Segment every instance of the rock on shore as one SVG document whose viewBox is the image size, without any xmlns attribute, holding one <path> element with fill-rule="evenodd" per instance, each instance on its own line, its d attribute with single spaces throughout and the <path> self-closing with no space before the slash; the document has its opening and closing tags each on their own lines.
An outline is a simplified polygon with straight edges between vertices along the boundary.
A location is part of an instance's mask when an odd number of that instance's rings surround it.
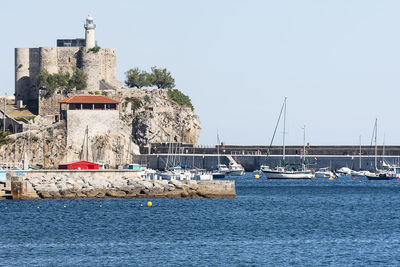
<svg viewBox="0 0 400 267">
<path fill-rule="evenodd" d="M 61 175 L 36 176 L 25 178 L 25 181 L 29 182 L 40 198 L 86 198 L 131 197 L 180 198 L 235 198 L 236 196 L 234 181 L 195 181 L 159 180 L 150 180 L 133 177 L 116 177 L 114 178 L 100 177 L 71 176 L 71 174 L 59 174 Z"/>
</svg>

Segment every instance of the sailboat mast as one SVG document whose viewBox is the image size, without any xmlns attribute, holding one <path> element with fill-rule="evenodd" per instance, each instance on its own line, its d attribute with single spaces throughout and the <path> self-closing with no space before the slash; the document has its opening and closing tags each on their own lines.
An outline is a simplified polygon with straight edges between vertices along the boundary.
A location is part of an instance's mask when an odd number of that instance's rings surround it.
<svg viewBox="0 0 400 267">
<path fill-rule="evenodd" d="M 377 170 L 377 119 L 376 117 L 375 126 L 375 170 Z"/>
<path fill-rule="evenodd" d="M 305 164 L 305 137 L 306 131 L 306 127 L 304 124 L 303 131 L 303 164 Z"/>
<path fill-rule="evenodd" d="M 220 145 L 218 130 L 217 132 L 217 154 L 218 158 L 217 156 L 218 163 L 218 167 L 219 169 L 220 162 L 219 147 L 219 143 Z"/>
<path fill-rule="evenodd" d="M 283 131 L 283 161 L 285 161 L 285 142 L 286 126 L 286 101 L 287 97 L 285 97 L 284 100 L 284 116 Z"/>
<path fill-rule="evenodd" d="M 361 147 L 361 134 L 359 137 L 359 145 L 360 143 L 359 150 L 359 170 L 361 170 L 361 156 L 362 152 Z"/>
</svg>

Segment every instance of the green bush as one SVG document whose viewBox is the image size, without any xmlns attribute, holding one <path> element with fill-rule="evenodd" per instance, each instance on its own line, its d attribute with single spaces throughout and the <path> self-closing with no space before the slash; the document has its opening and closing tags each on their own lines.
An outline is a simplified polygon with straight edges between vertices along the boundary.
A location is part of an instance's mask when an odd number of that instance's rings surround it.
<svg viewBox="0 0 400 267">
<path fill-rule="evenodd" d="M 168 70 L 164 68 L 151 67 L 151 73 L 147 73 L 146 71 L 141 70 L 138 68 L 131 69 L 125 72 L 126 77 L 125 84 L 130 88 L 140 88 L 148 86 L 155 86 L 160 89 L 171 89 L 175 87 L 175 81 Z"/>
<path fill-rule="evenodd" d="M 100 48 L 99 46 L 96 46 L 87 50 L 88 53 L 91 52 L 95 53 L 99 52 Z"/>
<path fill-rule="evenodd" d="M 61 69 L 58 73 L 52 74 L 48 73 L 47 69 L 42 69 L 39 75 L 39 81 L 42 87 L 46 89 L 46 97 L 53 95 L 57 88 L 62 88 L 66 94 L 71 93 L 74 87 L 77 90 L 81 90 L 87 88 L 87 75 L 80 69 L 75 67 L 72 76 L 67 72 L 63 72 Z"/>
<path fill-rule="evenodd" d="M 169 89 L 167 93 L 167 97 L 172 100 L 179 104 L 179 105 L 186 106 L 190 107 L 193 111 L 194 109 L 194 108 L 189 97 L 181 92 L 177 89 Z"/>
<path fill-rule="evenodd" d="M 0 146 L 7 144 L 12 142 L 12 139 L 11 139 L 7 136 L 11 134 L 11 133 L 7 131 L 0 131 Z"/>
</svg>

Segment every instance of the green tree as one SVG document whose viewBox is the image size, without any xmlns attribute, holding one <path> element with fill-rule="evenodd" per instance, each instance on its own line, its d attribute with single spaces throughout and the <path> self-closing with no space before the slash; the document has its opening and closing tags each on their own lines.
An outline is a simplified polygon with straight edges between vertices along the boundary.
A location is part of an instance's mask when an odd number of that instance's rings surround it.
<svg viewBox="0 0 400 267">
<path fill-rule="evenodd" d="M 42 69 L 38 76 L 41 87 L 45 88 L 47 92 L 46 91 L 46 96 L 49 96 L 53 94 L 57 88 L 65 89 L 66 85 L 67 86 L 70 74 L 67 72 L 63 72 L 61 69 L 58 73 L 52 74 L 48 73 L 47 69 Z"/>
<path fill-rule="evenodd" d="M 125 83 L 128 87 L 133 88 L 140 88 L 151 85 L 149 78 L 149 74 L 144 71 L 142 71 L 138 68 L 133 68 L 135 69 L 131 69 L 126 72 L 125 71 L 126 77 Z"/>
<path fill-rule="evenodd" d="M 82 90 L 86 88 L 87 88 L 87 76 L 82 69 L 75 67 L 74 68 L 74 69 L 72 77 L 69 79 L 68 83 L 68 87 L 71 91 L 73 89 L 71 88 L 76 88 L 76 90 Z"/>
<path fill-rule="evenodd" d="M 78 90 L 86 89 L 87 85 L 87 75 L 80 69 L 75 67 L 72 76 L 68 72 L 64 72 L 61 70 L 57 73 L 53 74 L 49 74 L 46 69 L 42 69 L 38 76 L 41 87 L 45 89 L 47 97 L 53 95 L 57 88 L 63 89 L 65 93 L 70 93 L 75 88 Z"/>
<path fill-rule="evenodd" d="M 160 69 L 162 68 L 153 67 L 151 68 L 152 72 L 151 73 L 151 85 L 157 86 L 157 88 L 162 89 L 171 89 L 175 87 L 175 81 L 173 77 L 171 76 L 170 72 L 168 72 L 166 68 Z"/>
</svg>

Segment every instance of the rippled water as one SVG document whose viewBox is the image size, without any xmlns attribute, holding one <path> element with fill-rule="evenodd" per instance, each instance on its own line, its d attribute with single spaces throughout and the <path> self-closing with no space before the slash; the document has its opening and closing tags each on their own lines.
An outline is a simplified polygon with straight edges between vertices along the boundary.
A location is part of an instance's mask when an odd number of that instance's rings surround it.
<svg viewBox="0 0 400 267">
<path fill-rule="evenodd" d="M 400 264 L 400 181 L 369 181 L 362 179 L 340 178 L 334 181 L 323 179 L 304 181 L 256 180 L 249 174 L 236 179 L 237 199 L 151 199 L 153 207 L 144 206 L 148 199 L 92 199 L 13 201 L 0 201 L 0 266 L 11 265 L 69 265 L 91 266 L 100 265 L 183 265 L 187 266 L 208 265 L 325 265 L 384 266 Z"/>
</svg>

